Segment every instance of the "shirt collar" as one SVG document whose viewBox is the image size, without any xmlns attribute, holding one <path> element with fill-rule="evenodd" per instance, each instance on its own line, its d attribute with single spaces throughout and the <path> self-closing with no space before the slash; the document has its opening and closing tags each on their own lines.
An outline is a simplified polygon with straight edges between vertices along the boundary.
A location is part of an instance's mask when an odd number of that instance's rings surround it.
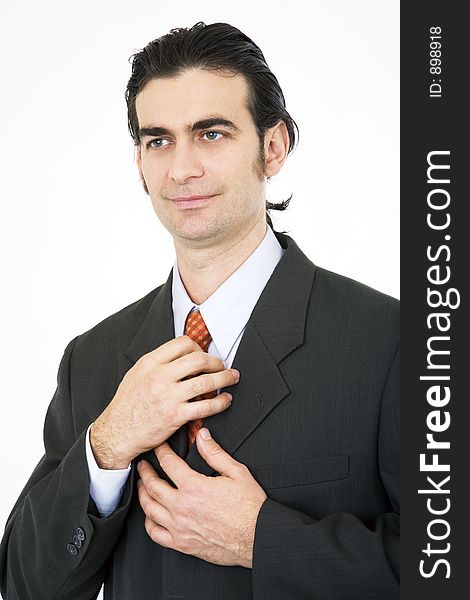
<svg viewBox="0 0 470 600">
<path fill-rule="evenodd" d="M 183 335 L 186 318 L 190 310 L 198 307 L 221 357 L 225 361 L 238 338 L 241 334 L 263 290 L 276 266 L 283 254 L 283 250 L 269 225 L 266 234 L 262 241 L 254 251 L 238 269 L 208 298 L 201 305 L 195 305 L 188 295 L 180 277 L 177 262 L 173 266 L 172 290 L 174 323 L 176 336 Z"/>
</svg>

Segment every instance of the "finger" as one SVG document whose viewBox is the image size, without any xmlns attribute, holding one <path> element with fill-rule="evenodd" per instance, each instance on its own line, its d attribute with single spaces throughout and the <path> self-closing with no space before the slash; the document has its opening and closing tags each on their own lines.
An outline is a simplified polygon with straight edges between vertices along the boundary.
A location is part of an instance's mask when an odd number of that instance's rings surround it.
<svg viewBox="0 0 470 600">
<path fill-rule="evenodd" d="M 150 538 L 156 543 L 160 545 L 169 548 L 174 548 L 174 543 L 172 535 L 167 529 L 156 523 L 147 517 L 145 520 L 145 528 Z"/>
<path fill-rule="evenodd" d="M 147 491 L 143 482 L 139 479 L 137 486 L 139 502 L 145 515 L 156 523 L 168 529 L 171 525 L 172 521 L 171 514 L 168 509 L 150 496 Z"/>
<path fill-rule="evenodd" d="M 214 373 L 205 373 L 180 382 L 176 387 L 176 391 L 177 397 L 182 400 L 186 400 L 226 387 L 236 384 L 239 380 L 239 372 L 234 369 L 224 369 L 226 370 Z"/>
<path fill-rule="evenodd" d="M 196 438 L 197 444 L 197 448 L 201 456 L 207 463 L 211 467 L 223 476 L 227 476 L 233 479 L 239 479 L 247 471 L 247 467 L 243 464 L 238 462 L 231 456 L 212 438 L 208 429 L 203 426 L 199 431 Z"/>
<path fill-rule="evenodd" d="M 175 490 L 168 482 L 160 478 L 151 465 L 145 460 L 141 460 L 138 465 L 138 471 L 143 484 L 149 496 L 164 506 L 171 505 Z"/>
<path fill-rule="evenodd" d="M 168 443 L 166 442 L 155 448 L 155 453 L 159 462 L 161 467 L 174 483 L 178 487 L 179 487 L 190 478 L 200 474 L 195 471 L 180 457 L 172 450 Z M 177 491 L 172 488 L 173 492 Z"/>
<path fill-rule="evenodd" d="M 216 372 L 223 371 L 226 367 L 220 358 L 213 356 L 201 350 L 198 345 L 198 349 L 174 360 L 173 362 L 168 364 L 168 373 L 173 380 L 179 380 L 202 373 Z"/>
<path fill-rule="evenodd" d="M 207 398 L 186 403 L 180 408 L 183 422 L 200 419 L 204 419 L 212 415 L 222 412 L 230 407 L 233 399 L 232 395 L 227 392 L 224 392 L 212 398 Z"/>
<path fill-rule="evenodd" d="M 140 362 L 149 364 L 149 368 L 156 364 L 164 364 L 169 363 L 177 359 L 200 349 L 199 345 L 193 340 L 187 336 L 178 336 L 142 356 Z"/>
</svg>

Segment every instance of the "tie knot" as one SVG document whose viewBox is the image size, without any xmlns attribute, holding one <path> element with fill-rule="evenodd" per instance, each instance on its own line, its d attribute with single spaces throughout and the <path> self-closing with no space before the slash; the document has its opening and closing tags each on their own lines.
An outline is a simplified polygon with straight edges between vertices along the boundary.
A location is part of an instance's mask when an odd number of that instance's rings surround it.
<svg viewBox="0 0 470 600">
<path fill-rule="evenodd" d="M 187 317 L 185 327 L 185 335 L 197 342 L 201 349 L 207 352 L 212 338 L 199 310 L 197 309 L 193 311 L 190 311 Z"/>
</svg>

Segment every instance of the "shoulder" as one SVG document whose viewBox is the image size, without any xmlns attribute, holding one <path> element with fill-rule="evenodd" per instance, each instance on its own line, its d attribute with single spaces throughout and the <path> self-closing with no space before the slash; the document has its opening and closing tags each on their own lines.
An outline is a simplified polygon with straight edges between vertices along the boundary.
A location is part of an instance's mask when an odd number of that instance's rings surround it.
<svg viewBox="0 0 470 600">
<path fill-rule="evenodd" d="M 315 285 L 318 291 L 328 296 L 329 299 L 340 305 L 347 306 L 353 309 L 377 311 L 392 315 L 398 318 L 399 314 L 400 303 L 398 299 L 377 290 L 365 284 L 340 274 L 328 270 L 321 267 L 316 266 L 315 277 Z"/>
<path fill-rule="evenodd" d="M 317 311 L 320 304 L 325 317 L 337 318 L 342 314 L 351 314 L 368 316 L 370 320 L 390 320 L 398 324 L 399 316 L 399 304 L 398 300 L 365 284 L 340 274 L 333 272 L 315 264 L 302 251 L 291 237 L 283 233 L 275 232 L 277 238 L 289 257 L 288 270 L 290 278 L 289 282 L 295 281 L 296 286 L 300 281 L 308 283 L 308 288 L 310 293 L 310 281 L 313 285 L 309 305 L 311 310 Z M 286 284 L 287 278 L 283 272 L 282 284 Z"/>
<path fill-rule="evenodd" d="M 396 348 L 399 342 L 400 330 L 400 302 L 395 298 L 357 281 L 347 277 L 316 266 L 313 286 L 309 310 L 310 315 L 319 313 L 323 315 L 325 327 L 332 328 L 343 335 L 356 340 L 358 344 L 369 341 L 373 346 L 378 343 L 389 345 L 390 349 Z"/>
<path fill-rule="evenodd" d="M 77 336 L 75 340 L 75 351 L 84 352 L 105 346 L 114 351 L 119 348 L 124 349 L 131 340 L 141 325 L 155 299 L 163 286 L 162 285 L 154 289 L 144 296 L 110 315 L 86 331 Z"/>
</svg>

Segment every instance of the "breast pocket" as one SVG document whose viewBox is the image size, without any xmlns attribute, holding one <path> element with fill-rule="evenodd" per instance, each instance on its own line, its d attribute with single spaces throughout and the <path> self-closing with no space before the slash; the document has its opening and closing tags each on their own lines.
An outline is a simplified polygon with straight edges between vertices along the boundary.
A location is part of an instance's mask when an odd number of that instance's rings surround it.
<svg viewBox="0 0 470 600">
<path fill-rule="evenodd" d="M 252 467 L 252 472 L 255 478 L 263 488 L 269 490 L 316 484 L 340 480 L 349 477 L 349 458 L 346 454 L 341 456 L 323 457 L 317 457 L 306 461 L 279 463 L 275 465 L 268 465 L 256 467 Z"/>
</svg>

